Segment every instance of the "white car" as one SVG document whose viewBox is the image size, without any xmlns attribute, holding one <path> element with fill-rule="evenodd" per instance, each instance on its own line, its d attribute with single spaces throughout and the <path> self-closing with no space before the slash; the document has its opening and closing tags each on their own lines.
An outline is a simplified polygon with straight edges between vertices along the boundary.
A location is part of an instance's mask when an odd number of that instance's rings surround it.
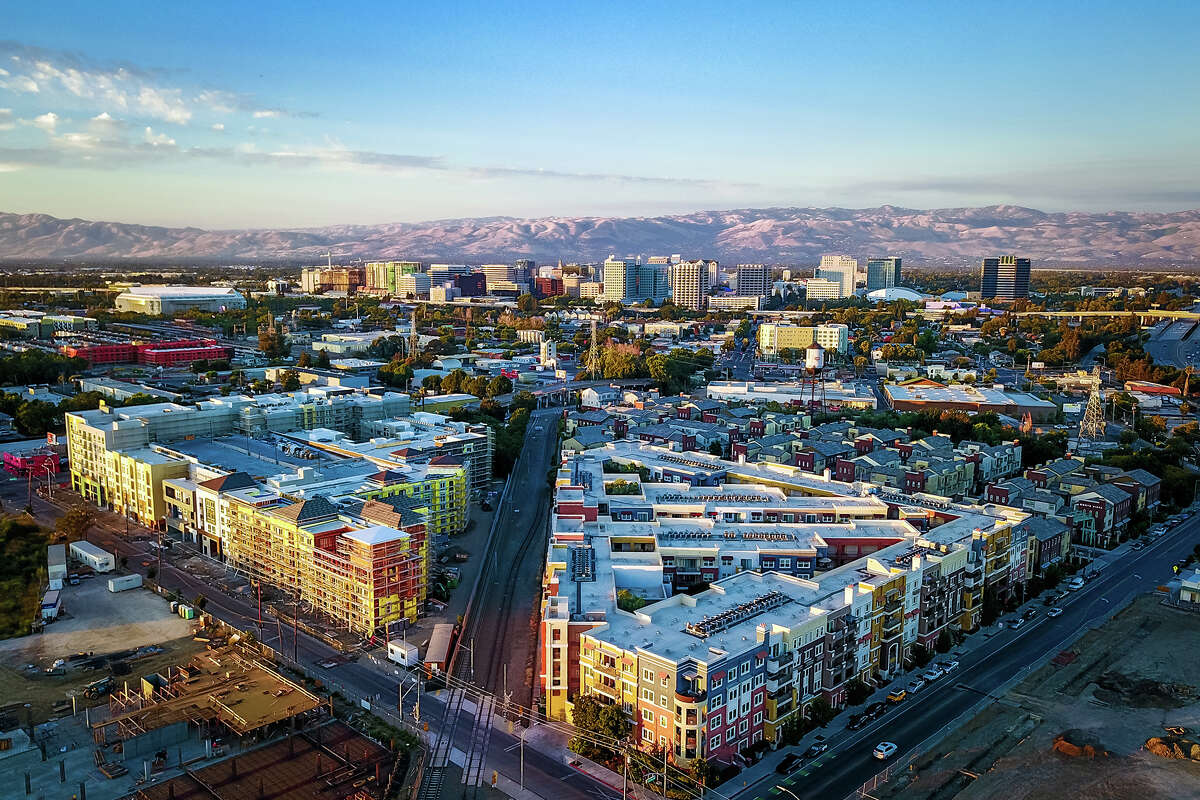
<svg viewBox="0 0 1200 800">
<path fill-rule="evenodd" d="M 957 669 L 960 663 L 955 660 L 949 660 L 951 661 L 941 662 L 936 665 L 940 670 L 942 675 L 946 675 Z"/>
<path fill-rule="evenodd" d="M 895 743 L 884 741 L 878 744 L 874 749 L 873 754 L 874 758 L 881 760 L 886 760 L 894 755 L 898 751 L 898 747 Z"/>
<path fill-rule="evenodd" d="M 934 667 L 922 674 L 921 678 L 928 683 L 939 679 L 943 673 L 936 667 Z"/>
<path fill-rule="evenodd" d="M 1084 585 L 1084 579 L 1078 576 L 1073 578 L 1067 583 L 1065 587 L 1067 591 L 1075 591 L 1081 589 Z"/>
<path fill-rule="evenodd" d="M 1058 617 L 1063 613 L 1063 609 L 1058 607 L 1054 607 L 1047 611 L 1047 617 L 1052 618 Z"/>
</svg>

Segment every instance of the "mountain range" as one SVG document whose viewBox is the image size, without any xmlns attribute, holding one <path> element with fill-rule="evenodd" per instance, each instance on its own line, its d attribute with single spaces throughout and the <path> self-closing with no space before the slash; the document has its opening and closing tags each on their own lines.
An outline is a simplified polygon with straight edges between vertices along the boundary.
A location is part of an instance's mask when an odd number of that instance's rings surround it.
<svg viewBox="0 0 1200 800">
<path fill-rule="evenodd" d="M 646 217 L 550 217 L 535 219 L 493 217 L 369 225 L 340 225 L 302 229 L 205 230 L 58 218 L 42 214 L 0 214 L 0 260 L 32 262 L 60 261 L 259 262 L 322 263 L 330 250 L 335 258 L 410 259 L 438 262 L 504 262 L 523 257 L 546 261 L 596 261 L 615 253 L 619 256 L 680 253 L 687 257 L 717 258 L 726 263 L 751 262 L 813 264 L 825 253 L 902 256 L 910 264 L 954 267 L 974 264 L 985 255 L 1012 253 L 1030 257 L 1036 266 L 1143 267 L 1200 266 L 1200 210 L 1169 212 L 1050 213 L 1012 205 L 920 210 L 886 206 L 871 209 L 809 208 L 744 209 Z"/>
</svg>

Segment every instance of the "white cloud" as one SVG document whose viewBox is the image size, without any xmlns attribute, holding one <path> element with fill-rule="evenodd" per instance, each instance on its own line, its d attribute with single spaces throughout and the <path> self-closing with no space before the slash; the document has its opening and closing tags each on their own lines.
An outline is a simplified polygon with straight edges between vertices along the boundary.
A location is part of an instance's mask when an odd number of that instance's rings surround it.
<svg viewBox="0 0 1200 800">
<path fill-rule="evenodd" d="M 225 125 L 222 123 L 216 123 L 211 126 L 213 131 L 219 132 L 223 132 L 225 129 Z"/>
<path fill-rule="evenodd" d="M 284 116 L 284 112 L 276 109 L 265 109 L 263 110 L 255 110 L 253 113 L 253 117 L 257 119 L 278 118 Z"/>
<path fill-rule="evenodd" d="M 146 142 L 154 147 L 176 147 L 176 141 L 167 135 L 162 133 L 155 133 L 151 127 L 147 126 L 144 130 L 144 138 Z"/>
<path fill-rule="evenodd" d="M 0 173 L 13 172 L 21 170 L 24 166 L 17 164 L 13 164 L 0 162 Z"/>
<path fill-rule="evenodd" d="M 15 119 L 12 110 L 9 108 L 0 108 L 0 131 L 5 130 L 12 130 L 15 126 Z"/>
<path fill-rule="evenodd" d="M 31 124 L 36 127 L 48 133 L 54 134 L 59 118 L 55 112 L 48 112 L 34 118 Z"/>
<path fill-rule="evenodd" d="M 92 150 L 96 149 L 103 144 L 102 138 L 92 133 L 78 132 L 69 132 L 53 138 L 54 143 L 63 147 L 79 150 Z"/>
</svg>

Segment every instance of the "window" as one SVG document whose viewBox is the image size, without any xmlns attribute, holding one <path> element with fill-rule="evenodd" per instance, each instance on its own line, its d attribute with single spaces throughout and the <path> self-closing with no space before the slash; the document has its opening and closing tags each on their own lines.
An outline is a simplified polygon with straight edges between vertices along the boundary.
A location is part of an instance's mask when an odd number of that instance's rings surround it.
<svg viewBox="0 0 1200 800">
<path fill-rule="evenodd" d="M 731 728 L 726 734 L 726 744 L 732 744 L 736 737 L 736 731 Z"/>
<path fill-rule="evenodd" d="M 664 708 L 668 707 L 668 701 L 666 695 L 660 695 L 660 701 L 659 705 Z"/>
<path fill-rule="evenodd" d="M 748 661 L 742 663 L 740 670 L 740 675 L 744 675 L 749 674 L 750 664 Z"/>
<path fill-rule="evenodd" d="M 713 677 L 711 680 L 711 687 L 714 688 L 720 687 L 722 684 L 722 679 L 718 677 Z"/>
<path fill-rule="evenodd" d="M 783 557 L 779 559 L 779 567 L 783 569 L 790 569 L 792 560 L 791 558 Z"/>
<path fill-rule="evenodd" d="M 761 674 L 757 674 L 753 679 L 752 686 L 756 688 L 763 686 L 765 682 L 765 677 Z"/>
<path fill-rule="evenodd" d="M 754 725 L 758 725 L 762 724 L 763 716 L 762 712 L 756 712 L 753 718 Z"/>
<path fill-rule="evenodd" d="M 642 718 L 644 722 L 652 723 L 654 719 L 654 715 L 653 711 L 646 709 L 642 710 Z"/>
<path fill-rule="evenodd" d="M 746 733 L 748 730 L 749 724 L 747 720 L 743 719 L 739 725 L 739 733 Z"/>
<path fill-rule="evenodd" d="M 652 690 L 643 688 L 641 694 L 642 699 L 652 703 L 654 702 L 654 694 Z"/>
<path fill-rule="evenodd" d="M 664 715 L 660 715 L 660 727 L 666 728 L 669 724 L 668 717 Z"/>
<path fill-rule="evenodd" d="M 648 729 L 644 728 L 642 730 L 642 737 L 644 741 L 653 742 L 654 740 L 654 732 Z"/>
<path fill-rule="evenodd" d="M 661 680 L 661 686 L 666 687 L 668 686 L 668 680 L 667 676 L 663 676 Z"/>
<path fill-rule="evenodd" d="M 711 738 L 709 744 L 710 750 L 714 750 L 718 749 L 721 745 L 721 737 L 718 735 Z"/>
<path fill-rule="evenodd" d="M 654 682 L 654 673 L 652 669 L 645 668 L 642 673 L 644 681 L 650 682 Z"/>
</svg>

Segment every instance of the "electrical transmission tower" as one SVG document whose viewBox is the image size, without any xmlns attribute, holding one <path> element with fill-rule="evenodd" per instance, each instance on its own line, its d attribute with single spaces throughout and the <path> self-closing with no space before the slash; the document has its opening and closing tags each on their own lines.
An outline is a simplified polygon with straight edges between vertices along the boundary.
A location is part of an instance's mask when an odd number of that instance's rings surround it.
<svg viewBox="0 0 1200 800">
<path fill-rule="evenodd" d="M 589 370 L 592 380 L 596 380 L 596 371 L 599 364 L 599 352 L 597 340 L 597 329 L 596 320 L 592 318 L 590 326 L 591 338 L 589 357 Z"/>
<path fill-rule="evenodd" d="M 1103 439 L 1106 426 L 1104 414 L 1104 407 L 1099 366 L 1096 366 L 1093 371 L 1092 388 L 1083 417 L 1080 424 L 1080 438 Z"/>
</svg>

